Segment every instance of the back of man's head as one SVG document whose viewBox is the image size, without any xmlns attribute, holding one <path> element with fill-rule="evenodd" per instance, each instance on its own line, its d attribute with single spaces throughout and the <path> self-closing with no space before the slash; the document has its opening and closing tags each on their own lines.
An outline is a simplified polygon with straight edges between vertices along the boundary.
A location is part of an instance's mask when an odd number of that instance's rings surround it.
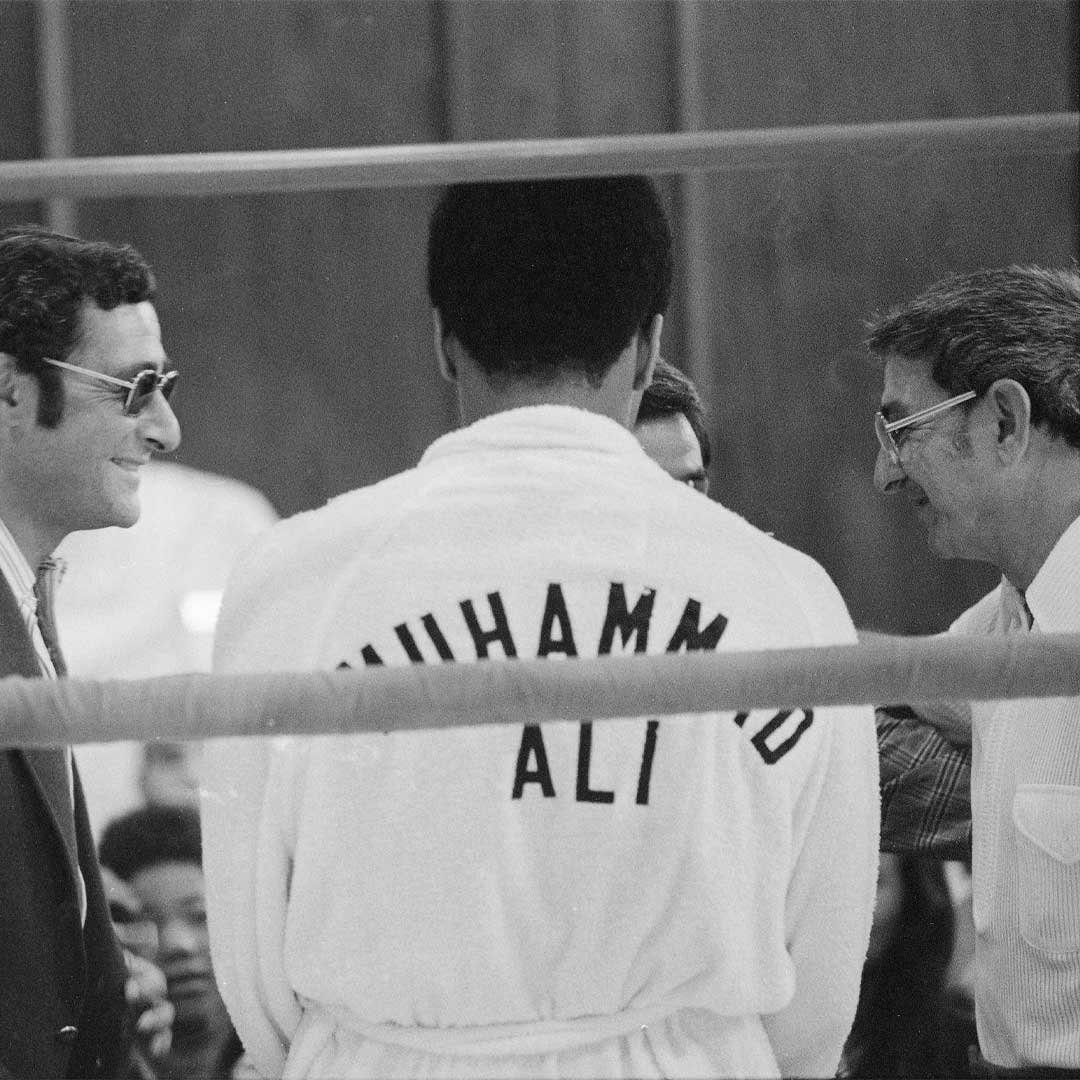
<svg viewBox="0 0 1080 1080">
<path fill-rule="evenodd" d="M 496 384 L 521 381 L 543 384 L 564 375 L 583 376 L 597 386 L 639 329 L 646 332 L 653 317 L 665 313 L 671 287 L 671 236 L 667 220 L 654 186 L 644 177 L 608 178 L 458 185 L 446 189 L 432 215 L 428 247 L 428 288 L 432 305 L 440 314 L 444 334 L 454 335 L 489 380 Z"/>
</svg>

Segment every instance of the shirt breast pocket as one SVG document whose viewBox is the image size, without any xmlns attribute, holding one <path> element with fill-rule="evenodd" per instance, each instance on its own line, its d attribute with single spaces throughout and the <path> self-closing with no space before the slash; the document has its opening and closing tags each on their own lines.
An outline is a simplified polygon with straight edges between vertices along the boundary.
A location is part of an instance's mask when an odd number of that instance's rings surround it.
<svg viewBox="0 0 1080 1080">
<path fill-rule="evenodd" d="M 1013 820 L 1017 834 L 1020 932 L 1025 941 L 1034 948 L 1047 952 L 1061 953 L 1080 950 L 1080 787 L 1061 785 L 1029 785 L 1018 786 L 1013 802 Z"/>
</svg>

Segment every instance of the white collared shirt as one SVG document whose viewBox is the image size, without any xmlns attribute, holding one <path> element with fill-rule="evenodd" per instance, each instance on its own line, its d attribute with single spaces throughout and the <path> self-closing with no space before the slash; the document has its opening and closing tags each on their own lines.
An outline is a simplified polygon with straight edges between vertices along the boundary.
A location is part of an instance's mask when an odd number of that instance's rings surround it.
<svg viewBox="0 0 1080 1080">
<path fill-rule="evenodd" d="M 1080 698 L 1062 697 L 973 703 L 972 815 L 973 819 L 973 900 L 976 937 L 975 998 L 980 1047 L 988 1059 L 1007 1068 L 1040 1065 L 1074 1068 L 1080 1066 L 1076 1016 L 1080 1015 Z M 952 624 L 954 633 L 995 635 L 1029 631 L 1051 633 L 1080 631 L 1080 522 L 1078 518 L 1064 533 L 1024 594 L 1006 580 Z"/>
<path fill-rule="evenodd" d="M 57 675 L 37 620 L 37 598 L 34 590 L 36 575 L 4 522 L 0 519 L 0 568 L 17 601 L 26 629 L 32 640 L 42 676 L 54 679 Z"/>
</svg>

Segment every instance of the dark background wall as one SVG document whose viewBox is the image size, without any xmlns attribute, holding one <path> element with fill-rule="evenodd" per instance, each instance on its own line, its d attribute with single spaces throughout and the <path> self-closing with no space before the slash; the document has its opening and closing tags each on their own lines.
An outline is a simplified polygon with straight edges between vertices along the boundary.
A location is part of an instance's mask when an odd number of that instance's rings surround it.
<svg viewBox="0 0 1080 1080">
<path fill-rule="evenodd" d="M 738 2 L 533 2 L 81 0 L 64 6 L 71 50 L 72 151 L 76 156 L 275 149 L 724 129 L 1076 110 L 1077 16 L 1069 0 L 742 0 Z M 948 271 L 1015 262 L 1067 265 L 1077 256 L 1076 153 L 939 155 L 912 141 L 874 159 L 831 155 L 801 166 L 720 171 L 659 181 L 680 238 L 681 287 L 665 333 L 667 355 L 695 377 L 705 393 L 717 448 L 712 490 L 725 504 L 821 560 L 839 583 L 860 626 L 908 632 L 937 631 L 994 580 L 986 568 L 937 561 L 926 552 L 918 526 L 871 487 L 878 375 L 861 356 L 862 321 L 870 311 L 906 297 Z M 435 375 L 423 278 L 424 238 L 433 189 L 399 188 L 345 193 L 81 201 L 74 210 L 80 233 L 134 242 L 158 270 L 165 344 L 184 372 L 177 403 L 186 436 L 178 460 L 249 481 L 288 514 L 413 464 L 425 445 L 456 422 L 450 394 Z M 29 0 L 0 2 L 0 160 L 42 157 L 40 7 Z M 0 203 L 0 225 L 45 217 L 45 205 Z"/>
</svg>

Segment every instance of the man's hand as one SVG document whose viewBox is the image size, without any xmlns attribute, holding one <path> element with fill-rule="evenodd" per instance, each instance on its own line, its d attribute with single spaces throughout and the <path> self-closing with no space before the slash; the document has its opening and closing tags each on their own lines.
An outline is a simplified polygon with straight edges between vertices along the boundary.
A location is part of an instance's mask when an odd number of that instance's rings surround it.
<svg viewBox="0 0 1080 1080">
<path fill-rule="evenodd" d="M 957 701 L 919 702 L 911 706 L 918 718 L 932 725 L 947 740 L 956 746 L 969 747 L 972 741 L 971 722 L 971 708 L 969 703 Z"/>
<path fill-rule="evenodd" d="M 172 1041 L 172 1025 L 175 1018 L 175 1009 L 167 997 L 166 980 L 161 970 L 151 962 L 126 949 L 124 954 L 128 972 L 125 990 L 127 1002 L 136 1018 L 135 1031 L 138 1047 L 153 1061 L 161 1060 L 168 1052 Z"/>
<path fill-rule="evenodd" d="M 957 748 L 969 748 L 972 741 L 970 704 L 965 701 L 941 701 L 879 706 L 875 707 L 878 715 L 897 720 L 911 720 L 926 724 L 936 730 L 941 737 Z"/>
</svg>

